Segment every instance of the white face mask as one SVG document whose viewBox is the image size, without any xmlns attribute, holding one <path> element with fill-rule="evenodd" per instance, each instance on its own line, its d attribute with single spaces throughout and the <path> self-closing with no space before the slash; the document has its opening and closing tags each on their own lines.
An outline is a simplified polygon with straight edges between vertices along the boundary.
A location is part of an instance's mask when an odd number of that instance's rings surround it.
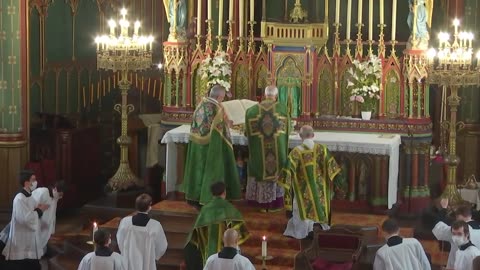
<svg viewBox="0 0 480 270">
<path fill-rule="evenodd" d="M 452 241 L 455 245 L 460 246 L 464 245 L 464 244 L 468 243 L 468 239 L 466 239 L 462 236 L 457 236 L 453 235 L 452 237 Z"/>
<path fill-rule="evenodd" d="M 36 181 L 32 182 L 31 185 L 30 190 L 32 191 L 36 189 L 38 184 L 38 182 Z"/>
</svg>

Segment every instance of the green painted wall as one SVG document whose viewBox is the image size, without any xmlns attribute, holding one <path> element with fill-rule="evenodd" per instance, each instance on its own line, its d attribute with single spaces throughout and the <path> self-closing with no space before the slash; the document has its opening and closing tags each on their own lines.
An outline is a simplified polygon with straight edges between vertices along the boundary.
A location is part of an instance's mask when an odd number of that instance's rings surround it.
<svg viewBox="0 0 480 270">
<path fill-rule="evenodd" d="M 2 0 L 0 3 L 0 133 L 17 133 L 21 131 L 22 112 L 21 95 L 21 51 L 20 28 L 21 15 L 20 12 L 20 1 L 16 0 Z"/>
</svg>

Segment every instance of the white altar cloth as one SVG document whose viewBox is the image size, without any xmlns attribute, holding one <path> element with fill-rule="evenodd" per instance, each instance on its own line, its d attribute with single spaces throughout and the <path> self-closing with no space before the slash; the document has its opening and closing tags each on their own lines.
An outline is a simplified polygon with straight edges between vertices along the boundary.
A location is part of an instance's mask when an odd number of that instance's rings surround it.
<svg viewBox="0 0 480 270">
<path fill-rule="evenodd" d="M 399 167 L 399 147 L 401 143 L 401 139 L 400 135 L 394 134 L 378 135 L 380 134 L 362 133 L 328 132 L 315 132 L 314 142 L 325 144 L 330 151 L 339 152 L 348 152 L 390 156 L 389 157 L 388 198 L 388 208 L 391 208 L 397 200 L 398 169 Z M 161 143 L 167 144 L 166 161 L 166 192 L 175 191 L 177 178 L 176 171 L 177 163 L 176 143 L 189 143 L 190 125 L 183 125 L 167 132 L 162 138 Z M 247 138 L 242 134 L 236 130 L 231 130 L 233 145 L 248 145 Z M 302 142 L 298 134 L 292 134 L 289 139 L 289 147 L 293 148 Z"/>
</svg>

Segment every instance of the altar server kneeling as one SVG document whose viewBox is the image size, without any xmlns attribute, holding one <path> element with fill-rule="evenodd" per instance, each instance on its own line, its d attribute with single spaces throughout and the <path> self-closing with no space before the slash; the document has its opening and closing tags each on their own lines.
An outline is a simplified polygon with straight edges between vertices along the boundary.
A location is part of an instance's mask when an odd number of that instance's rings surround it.
<svg viewBox="0 0 480 270">
<path fill-rule="evenodd" d="M 150 195 L 146 194 L 142 194 L 136 198 L 135 206 L 138 212 L 133 216 L 129 216 L 122 219 L 118 228 L 117 237 L 118 246 L 121 253 L 127 260 L 129 270 L 156 270 L 156 260 L 159 260 L 166 252 L 168 244 L 163 228 L 159 222 L 150 218 L 148 214 L 151 209 L 152 199 Z"/>
<path fill-rule="evenodd" d="M 94 233 L 95 251 L 87 254 L 81 261 L 79 265 L 78 270 L 127 270 L 126 260 L 118 253 L 111 250 L 109 246 L 111 242 L 111 234 L 104 230 L 100 229 Z"/>
<path fill-rule="evenodd" d="M 418 240 L 414 238 L 403 238 L 399 236 L 399 227 L 396 221 L 392 219 L 387 219 L 382 225 L 382 230 L 387 243 L 377 251 L 374 262 L 374 270 L 394 270 L 398 269 L 407 270 L 430 270 L 431 266 L 424 250 L 422 246 Z"/>
<path fill-rule="evenodd" d="M 245 257 L 239 254 L 237 249 L 238 245 L 239 236 L 238 232 L 234 229 L 227 229 L 224 233 L 223 239 L 224 247 L 219 253 L 212 255 L 208 258 L 204 268 L 204 270 L 255 270 L 255 268 L 251 262 Z"/>
</svg>

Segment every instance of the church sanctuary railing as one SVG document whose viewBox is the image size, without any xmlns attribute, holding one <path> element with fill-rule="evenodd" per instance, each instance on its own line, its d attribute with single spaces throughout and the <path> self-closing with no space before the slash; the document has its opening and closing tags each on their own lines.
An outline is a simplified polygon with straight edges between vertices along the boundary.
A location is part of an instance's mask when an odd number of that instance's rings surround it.
<svg viewBox="0 0 480 270">
<path fill-rule="evenodd" d="M 307 24 L 289 24 L 273 22 L 261 22 L 261 37 L 266 44 L 285 45 L 296 45 L 300 44 L 307 45 L 314 45 L 323 46 L 326 42 L 328 38 L 328 24 L 321 23 Z"/>
</svg>

